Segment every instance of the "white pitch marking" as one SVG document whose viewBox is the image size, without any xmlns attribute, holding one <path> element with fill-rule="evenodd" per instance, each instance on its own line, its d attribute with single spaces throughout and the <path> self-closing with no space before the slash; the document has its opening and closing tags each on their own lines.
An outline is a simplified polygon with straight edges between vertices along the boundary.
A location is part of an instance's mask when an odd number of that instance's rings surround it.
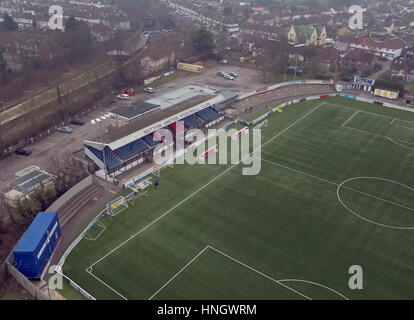
<svg viewBox="0 0 414 320">
<path fill-rule="evenodd" d="M 147 299 L 150 300 L 151 300 L 160 292 L 170 283 L 178 276 L 188 267 L 199 257 L 210 247 L 208 246 L 207 246 L 202 250 L 191 260 L 181 269 L 171 278 L 159 289 L 149 298 Z"/>
<path fill-rule="evenodd" d="M 91 275 L 97 280 L 103 284 L 115 293 L 121 297 L 125 300 L 129 300 L 121 294 L 106 283 L 99 278 L 100 277 L 95 276 L 92 272 L 92 269 L 88 268 L 84 270 Z M 87 270 L 91 270 L 91 271 L 87 271 Z"/>
<path fill-rule="evenodd" d="M 280 282 L 301 282 L 310 284 L 318 286 L 328 290 L 338 295 L 344 299 L 347 300 L 351 300 L 345 296 L 337 291 L 329 287 L 319 283 L 311 281 L 299 279 L 283 279 L 281 280 L 277 280 Z"/>
<path fill-rule="evenodd" d="M 343 127 L 344 126 L 354 118 L 359 112 L 359 110 L 357 111 L 349 118 L 341 125 Z"/>
<path fill-rule="evenodd" d="M 280 167 L 311 177 L 339 187 L 339 186 L 345 189 L 356 192 L 361 194 L 393 205 L 414 212 L 414 209 L 412 208 L 389 201 L 380 197 L 375 196 L 353 188 L 341 185 L 344 183 L 338 183 L 331 181 L 327 180 L 323 178 L 312 175 L 308 173 L 303 172 L 299 170 L 288 167 L 277 163 L 263 158 L 260 158 L 256 157 L 256 158 Z M 402 184 L 388 179 L 380 178 L 376 177 L 375 179 L 388 181 L 392 181 L 393 182 L 411 189 L 411 188 Z M 353 180 L 356 178 L 351 178 L 353 179 L 348 179 L 347 181 Z"/>
<path fill-rule="evenodd" d="M 414 148 L 409 147 L 402 144 L 396 141 L 392 138 L 388 137 L 389 140 L 394 143 L 403 148 L 414 151 Z M 409 144 L 413 144 L 414 147 L 414 143 L 411 143 Z M 408 143 L 407 141 L 406 143 Z"/>
<path fill-rule="evenodd" d="M 246 264 L 217 249 L 213 247 L 209 246 L 207 246 L 211 249 L 217 252 L 231 260 L 241 265 L 250 270 L 255 272 L 260 275 L 270 280 L 275 283 L 279 284 L 287 289 L 292 291 L 308 300 L 312 300 L 311 298 L 294 289 L 271 277 Z"/>
</svg>

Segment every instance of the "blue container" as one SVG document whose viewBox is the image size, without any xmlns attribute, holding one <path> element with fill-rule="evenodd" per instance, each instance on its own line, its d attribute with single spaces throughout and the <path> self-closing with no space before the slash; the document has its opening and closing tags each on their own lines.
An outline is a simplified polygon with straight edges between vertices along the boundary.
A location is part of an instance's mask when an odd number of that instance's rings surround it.
<svg viewBox="0 0 414 320">
<path fill-rule="evenodd" d="M 35 219 L 19 241 L 13 252 L 17 269 L 28 278 L 32 278 L 37 279 L 41 277 L 43 271 L 54 252 L 61 238 L 61 231 L 58 217 L 56 212 L 39 212 Z"/>
</svg>

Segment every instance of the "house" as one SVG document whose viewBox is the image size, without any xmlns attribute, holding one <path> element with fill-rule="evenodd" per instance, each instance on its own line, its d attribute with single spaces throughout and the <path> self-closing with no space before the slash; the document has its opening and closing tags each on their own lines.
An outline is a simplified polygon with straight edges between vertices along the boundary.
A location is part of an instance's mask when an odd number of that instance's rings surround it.
<svg viewBox="0 0 414 320">
<path fill-rule="evenodd" d="M 274 16 L 267 14 L 256 14 L 249 17 L 246 22 L 250 24 L 260 25 L 271 26 L 275 25 L 278 21 L 278 19 Z"/>
<path fill-rule="evenodd" d="M 360 49 L 368 51 L 373 52 L 376 56 L 384 58 L 388 60 L 392 60 L 401 56 L 403 51 L 407 44 L 403 39 L 399 38 L 395 38 L 391 39 L 389 38 L 381 42 L 374 41 L 368 37 L 361 38 L 352 38 L 348 40 L 350 43 L 350 48 L 356 49 Z"/>
<path fill-rule="evenodd" d="M 376 55 L 387 59 L 388 60 L 392 60 L 401 56 L 402 54 L 403 49 L 405 48 L 406 44 L 402 39 L 396 38 L 394 39 L 388 39 L 376 45 L 377 46 L 373 49 Z"/>
<path fill-rule="evenodd" d="M 284 38 L 285 36 L 285 30 L 279 27 L 272 26 L 258 25 L 247 23 L 241 26 L 240 27 L 240 31 L 246 34 L 254 35 L 264 37 L 262 38 L 267 38 L 270 40 L 280 40 Z"/>
<path fill-rule="evenodd" d="M 288 41 L 291 43 L 302 43 L 308 45 L 325 45 L 327 35 L 325 26 L 296 26 L 292 25 L 288 33 Z"/>
<path fill-rule="evenodd" d="M 231 17 L 227 17 L 217 12 L 213 12 L 207 9 L 200 5 L 196 4 L 182 4 L 175 0 L 168 0 L 167 4 L 177 15 L 185 17 L 208 28 L 213 28 L 228 33 L 232 33 L 239 32 L 239 26 L 238 22 L 233 20 Z"/>
</svg>

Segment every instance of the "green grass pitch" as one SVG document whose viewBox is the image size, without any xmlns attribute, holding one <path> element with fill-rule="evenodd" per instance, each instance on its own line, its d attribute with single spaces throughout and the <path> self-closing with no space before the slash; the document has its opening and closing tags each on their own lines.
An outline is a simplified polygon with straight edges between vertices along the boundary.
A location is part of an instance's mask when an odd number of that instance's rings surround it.
<svg viewBox="0 0 414 320">
<path fill-rule="evenodd" d="M 83 240 L 69 256 L 63 268 L 64 273 L 98 299 L 414 299 L 414 245 L 414 113 L 338 98 L 331 98 L 292 105 L 269 117 L 269 125 L 262 130 L 262 167 L 259 176 L 242 176 L 242 165 L 179 165 L 162 171 L 159 189 L 151 188 L 148 197 L 141 198 L 111 221 L 105 219 L 106 231 L 95 241 Z M 350 290 L 349 285 L 349 266 L 360 265 L 363 271 L 363 290 Z"/>
</svg>

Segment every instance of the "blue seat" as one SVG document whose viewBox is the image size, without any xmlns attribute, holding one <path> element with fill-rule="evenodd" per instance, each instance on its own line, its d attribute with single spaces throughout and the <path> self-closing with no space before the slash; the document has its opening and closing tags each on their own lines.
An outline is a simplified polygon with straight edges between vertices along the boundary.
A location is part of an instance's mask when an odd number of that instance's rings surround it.
<svg viewBox="0 0 414 320">
<path fill-rule="evenodd" d="M 216 119 L 220 116 L 218 112 L 214 109 L 211 107 L 207 107 L 209 108 L 204 109 L 197 113 L 196 112 L 197 116 L 198 116 L 206 122 L 210 122 Z"/>
<path fill-rule="evenodd" d="M 88 150 L 89 150 L 97 157 L 102 161 L 103 161 L 103 152 L 97 149 L 90 146 L 86 146 Z"/>
<path fill-rule="evenodd" d="M 142 139 L 151 147 L 156 146 L 154 145 L 160 144 L 158 143 L 160 142 L 155 139 L 154 138 L 153 134 L 149 134 L 145 136 Z"/>
<path fill-rule="evenodd" d="M 192 128 L 203 122 L 203 121 L 194 114 L 193 115 L 187 116 L 187 117 L 183 119 L 185 127 L 188 128 Z"/>
<path fill-rule="evenodd" d="M 120 166 L 122 163 L 114 154 L 112 150 L 108 147 L 105 147 L 104 151 L 105 153 L 105 159 L 108 169 L 111 169 Z"/>
<path fill-rule="evenodd" d="M 113 151 L 123 160 L 126 160 L 131 158 L 139 154 L 148 149 L 147 145 L 142 139 L 138 139 L 119 148 Z"/>
<path fill-rule="evenodd" d="M 109 147 L 105 147 L 104 149 L 105 155 L 105 159 L 108 169 L 111 169 L 121 165 L 122 163 L 113 153 Z M 90 146 L 86 146 L 88 150 L 89 150 L 99 159 L 103 162 L 104 162 L 104 156 L 103 151 L 101 151 L 97 149 Z"/>
</svg>

